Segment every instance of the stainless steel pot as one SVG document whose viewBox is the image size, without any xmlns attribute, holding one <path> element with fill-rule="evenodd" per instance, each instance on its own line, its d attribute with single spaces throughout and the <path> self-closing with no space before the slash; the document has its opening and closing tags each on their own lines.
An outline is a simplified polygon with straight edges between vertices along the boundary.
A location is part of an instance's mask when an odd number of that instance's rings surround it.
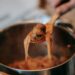
<svg viewBox="0 0 75 75">
<path fill-rule="evenodd" d="M 65 54 L 69 56 L 69 58 L 61 64 L 55 66 L 50 68 L 39 70 L 25 70 L 17 69 L 10 67 L 9 67 L 6 65 L 16 60 L 23 60 L 24 58 L 24 52 L 23 41 L 28 32 L 32 30 L 31 29 L 38 23 L 20 23 L 18 24 L 17 24 L 11 27 L 9 27 L 5 29 L 1 32 L 0 33 L 0 64 L 1 62 L 0 66 L 0 70 L 4 71 L 10 74 L 11 75 L 13 74 L 11 73 L 15 73 L 12 75 L 75 75 L 74 70 L 74 66 L 73 66 L 74 64 L 73 57 L 75 50 L 75 39 L 74 35 L 75 35 L 73 32 L 74 30 L 72 25 L 64 23 L 60 23 L 55 26 L 54 28 L 53 37 L 54 43 L 56 46 L 56 51 L 53 51 L 54 55 L 57 56 L 61 57 L 63 54 L 63 52 L 59 52 L 60 50 L 59 48 L 61 47 L 62 49 L 65 45 L 66 47 L 69 43 L 71 46 L 67 51 L 66 49 Z M 43 45 L 45 44 L 39 44 L 34 46 L 33 44 L 32 44 L 29 51 L 30 56 L 34 56 L 34 57 L 43 55 L 42 56 L 48 55 L 47 54 L 47 50 L 45 46 Z"/>
</svg>

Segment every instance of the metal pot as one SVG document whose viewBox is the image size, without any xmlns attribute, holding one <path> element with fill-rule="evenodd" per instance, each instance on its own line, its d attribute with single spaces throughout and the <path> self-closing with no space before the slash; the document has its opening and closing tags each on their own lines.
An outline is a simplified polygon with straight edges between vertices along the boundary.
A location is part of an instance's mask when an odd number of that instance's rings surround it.
<svg viewBox="0 0 75 75">
<path fill-rule="evenodd" d="M 3 71 L 4 71 L 10 74 L 11 75 L 75 75 L 74 70 L 74 64 L 73 57 L 75 50 L 74 51 L 75 47 L 75 37 L 73 32 L 74 30 L 72 25 L 65 23 L 61 23 L 57 24 L 54 28 L 53 37 L 54 43 L 56 46 L 56 51 L 53 51 L 54 55 L 61 57 L 61 55 L 64 53 L 60 52 L 59 53 L 60 49 L 59 50 L 60 46 L 62 49 L 65 45 L 66 47 L 69 43 L 71 46 L 67 51 L 66 49 L 65 54 L 69 56 L 69 58 L 61 64 L 55 66 L 50 68 L 39 70 L 25 70 L 17 69 L 10 67 L 7 66 L 7 64 L 8 64 L 15 61 L 15 60 L 19 60 L 19 61 L 24 59 L 24 52 L 23 41 L 28 32 L 32 30 L 31 29 L 38 23 L 20 23 L 18 24 L 14 24 L 14 26 L 10 27 L 9 27 L 5 29 L 1 32 L 0 33 L 0 64 L 1 62 L 0 66 L 0 70 Z M 34 46 L 36 47 L 34 47 L 33 43 L 30 48 L 32 50 L 29 50 L 29 55 L 32 56 L 36 57 L 37 56 L 42 56 L 40 55 L 44 56 L 47 55 L 47 50 L 45 46 L 43 45 L 45 44 L 39 44 Z"/>
</svg>

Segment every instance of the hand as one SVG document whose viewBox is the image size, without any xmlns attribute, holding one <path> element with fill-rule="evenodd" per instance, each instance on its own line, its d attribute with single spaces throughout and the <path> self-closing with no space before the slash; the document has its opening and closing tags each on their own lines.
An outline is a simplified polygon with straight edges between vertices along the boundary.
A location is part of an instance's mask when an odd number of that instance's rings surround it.
<svg viewBox="0 0 75 75">
<path fill-rule="evenodd" d="M 70 0 L 67 2 L 63 4 L 61 4 L 61 0 L 47 0 L 50 1 L 51 6 L 55 8 L 55 11 L 59 13 L 60 14 L 64 13 L 75 7 L 75 0 Z"/>
</svg>

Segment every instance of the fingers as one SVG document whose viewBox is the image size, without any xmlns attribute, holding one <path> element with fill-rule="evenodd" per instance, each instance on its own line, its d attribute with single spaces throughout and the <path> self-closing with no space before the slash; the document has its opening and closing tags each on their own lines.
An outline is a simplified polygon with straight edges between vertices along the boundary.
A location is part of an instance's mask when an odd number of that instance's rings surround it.
<svg viewBox="0 0 75 75">
<path fill-rule="evenodd" d="M 63 4 L 61 4 L 61 0 L 48 0 L 48 1 L 52 7 L 54 9 L 52 10 L 60 14 L 61 15 L 62 15 L 70 10 L 75 7 L 75 0 L 70 0 L 70 1 Z"/>
<path fill-rule="evenodd" d="M 66 3 L 56 8 L 56 12 L 60 14 L 62 14 L 70 10 L 73 6 L 74 5 L 70 2 Z"/>
</svg>

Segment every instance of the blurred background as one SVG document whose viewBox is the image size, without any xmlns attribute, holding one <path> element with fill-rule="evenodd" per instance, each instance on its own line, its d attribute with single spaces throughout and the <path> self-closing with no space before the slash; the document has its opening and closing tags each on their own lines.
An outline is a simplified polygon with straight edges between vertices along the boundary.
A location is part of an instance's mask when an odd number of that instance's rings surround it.
<svg viewBox="0 0 75 75">
<path fill-rule="evenodd" d="M 0 0 L 0 29 L 2 29 L 10 25 L 11 24 L 15 23 L 16 22 L 27 20 L 34 19 L 35 18 L 39 18 L 43 16 L 51 16 L 53 14 L 53 10 L 54 10 L 50 5 L 50 4 L 49 0 Z M 74 24 L 75 23 L 74 19 L 75 21 L 75 16 L 74 18 L 75 14 L 75 9 L 73 9 L 73 10 L 64 15 L 62 18 L 63 21 L 70 22 Z"/>
</svg>

